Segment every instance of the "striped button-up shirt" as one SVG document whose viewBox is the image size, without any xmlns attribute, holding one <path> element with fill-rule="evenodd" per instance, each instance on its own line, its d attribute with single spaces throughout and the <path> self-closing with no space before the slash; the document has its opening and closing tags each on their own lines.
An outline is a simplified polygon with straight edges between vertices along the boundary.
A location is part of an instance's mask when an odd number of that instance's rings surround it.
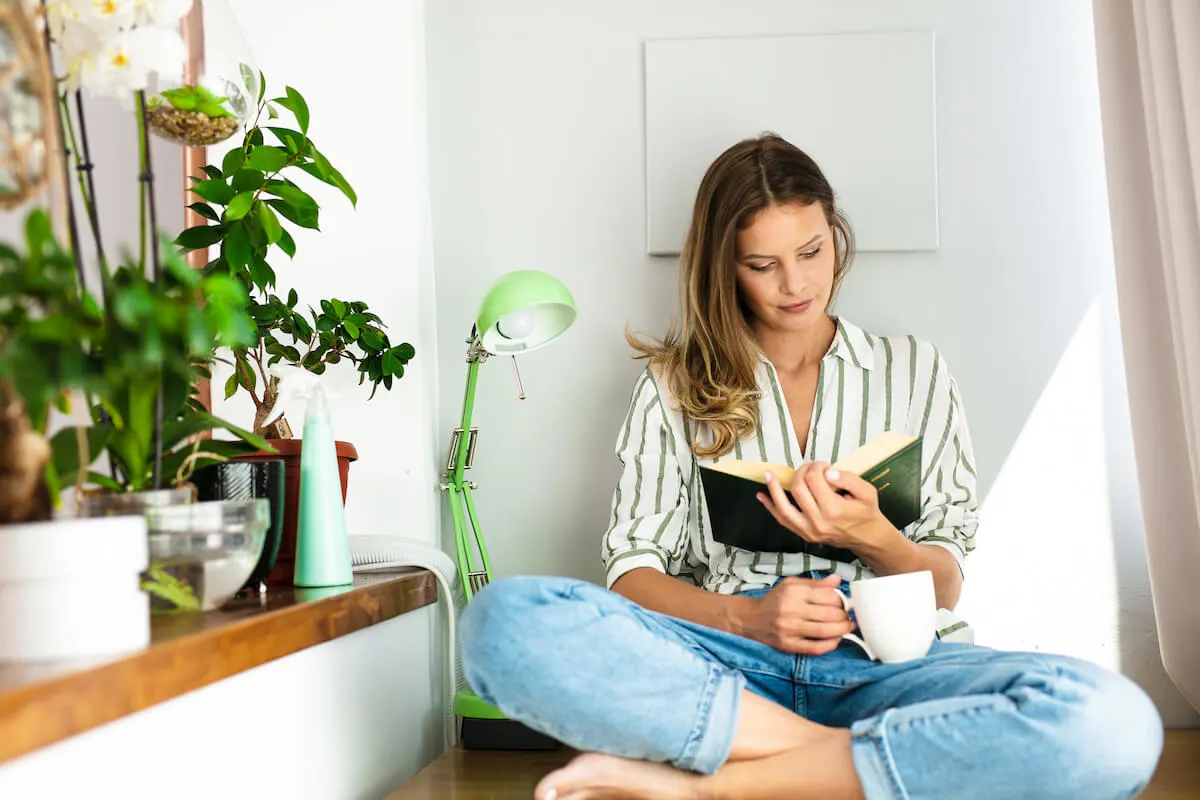
<svg viewBox="0 0 1200 800">
<path fill-rule="evenodd" d="M 758 372 L 758 423 L 754 434 L 740 441 L 726 457 L 795 465 L 810 461 L 833 462 L 886 430 L 922 437 L 922 516 L 902 532 L 912 541 L 946 548 L 960 564 L 973 547 L 977 521 L 976 475 L 970 438 L 956 383 L 936 348 L 912 337 L 876 337 L 839 318 L 835 338 L 820 363 L 818 381 L 805 448 L 800 446 L 775 368 L 763 357 Z M 636 383 L 627 417 L 618 437 L 616 451 L 623 470 L 614 493 L 611 519 L 602 547 L 608 587 L 629 570 L 645 566 L 690 580 L 710 592 L 731 593 L 773 585 L 780 576 L 799 575 L 812 570 L 834 572 L 852 581 L 874 574 L 860 561 L 845 563 L 805 554 L 750 552 L 715 542 L 711 534 L 698 467 L 720 459 L 696 458 L 692 444 L 712 441 L 709 430 L 683 417 L 665 382 L 649 367 Z"/>
</svg>

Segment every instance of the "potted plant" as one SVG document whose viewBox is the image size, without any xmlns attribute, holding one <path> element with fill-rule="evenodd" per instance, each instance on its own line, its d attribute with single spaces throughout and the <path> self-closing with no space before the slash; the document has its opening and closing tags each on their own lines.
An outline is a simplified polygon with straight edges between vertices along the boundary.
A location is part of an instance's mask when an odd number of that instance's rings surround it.
<svg viewBox="0 0 1200 800">
<path fill-rule="evenodd" d="M 280 253 L 293 258 L 297 248 L 289 227 L 319 229 L 319 204 L 296 180 L 314 179 L 338 190 L 353 204 L 357 203 L 356 191 L 309 137 L 310 111 L 301 93 L 288 86 L 284 95 L 266 101 L 266 77 L 242 70 L 247 89 L 257 89 L 257 112 L 252 114 L 240 146 L 229 151 L 218 165 L 208 165 L 201 176 L 192 176 L 191 191 L 201 199 L 188 207 L 208 221 L 184 231 L 175 242 L 185 249 L 216 248 L 215 257 L 205 266 L 205 275 L 232 275 L 251 295 L 247 310 L 257 326 L 253 344 L 231 348 L 228 361 L 234 368 L 224 388 L 226 399 L 243 390 L 255 404 L 254 434 L 268 437 L 274 450 L 287 461 L 285 527 L 272 583 L 290 583 L 294 554 L 301 440 L 292 438 L 292 429 L 278 406 L 280 387 L 279 366 L 290 366 L 321 375 L 330 367 L 348 362 L 358 372 L 360 385 L 370 385 L 372 398 L 380 387 L 390 390 L 416 352 L 410 343 L 393 344 L 382 321 L 363 301 L 329 298 L 303 307 L 294 288 L 281 297 L 272 261 Z M 349 464 L 358 454 L 350 442 L 336 442 L 344 500 L 347 489 Z"/>
<path fill-rule="evenodd" d="M 145 88 L 183 65 L 177 25 L 188 4 L 169 2 L 134 9 L 115 4 L 53 3 L 46 28 L 63 65 L 58 101 L 45 104 L 63 113 L 41 119 L 42 126 L 62 122 L 59 140 L 67 145 L 64 174 L 75 173 L 93 243 L 100 283 L 93 294 L 86 285 L 72 197 L 67 198 L 70 255 L 54 240 L 48 216 L 37 210 L 26 220 L 26 252 L 0 247 L 0 325 L 5 452 L 13 455 L 13 469 L 0 477 L 11 481 L 11 516 L 28 516 L 27 484 L 35 490 L 34 516 L 43 517 L 69 484 L 90 497 L 85 504 L 103 519 L 43 521 L 40 531 L 6 525 L 0 533 L 0 598 L 17 606 L 0 608 L 0 653 L 48 647 L 45 637 L 30 639 L 30 609 L 37 608 L 39 629 L 75 632 L 75 649 L 114 648 L 112 635 L 97 643 L 80 634 L 80 612 L 60 626 L 50 609 L 75 604 L 94 616 L 103 608 L 146 638 L 145 597 L 135 580 L 118 592 L 111 582 L 98 598 L 83 597 L 76 589 L 105 586 L 96 576 L 127 577 L 131 557 L 144 569 L 149 541 L 151 568 L 145 588 L 179 606 L 207 606 L 212 592 L 190 597 L 170 564 L 155 563 L 156 540 L 175 541 L 171 536 L 159 536 L 143 517 L 127 513 L 167 501 L 187 510 L 170 518 L 183 526 L 163 533 L 182 534 L 189 550 L 204 546 L 210 528 L 201 531 L 199 546 L 191 538 L 205 513 L 219 524 L 230 518 L 225 508 L 194 511 L 186 480 L 196 467 L 270 447 L 264 439 L 215 418 L 197 403 L 193 390 L 218 346 L 241 347 L 254 341 L 255 327 L 247 312 L 249 299 L 236 277 L 191 271 L 171 245 L 157 241 Z M 114 268 L 106 258 L 79 93 L 82 88 L 132 102 L 139 129 L 141 234 L 137 255 L 126 255 Z M 82 395 L 88 419 L 45 440 L 51 405 L 69 412 L 70 397 Z M 251 503 L 237 520 L 239 557 L 255 559 L 262 540 L 244 532 L 266 520 Z M 79 536 L 81 527 L 124 530 L 122 537 Z M 213 430 L 229 431 L 236 440 L 221 442 L 206 437 Z M 202 561 L 181 559 L 182 568 L 206 571 Z M 214 552 L 228 563 L 233 546 Z M 225 563 L 220 567 L 227 584 L 233 571 Z M 41 480 L 29 484 L 30 472 L 41 469 Z M 75 116 L 67 100 L 75 93 Z M 48 646 L 64 646 L 61 635 Z"/>
<path fill-rule="evenodd" d="M 51 446 L 44 436 L 52 407 L 66 408 L 71 391 L 94 388 L 90 345 L 103 330 L 101 310 L 92 300 L 79 292 L 72 260 L 54 244 L 47 215 L 37 210 L 25 220 L 26 245 L 20 249 L 0 243 L 0 661 L 91 657 L 140 648 L 149 642 L 147 600 L 139 586 L 139 574 L 147 566 L 146 525 L 141 516 L 75 520 L 52 520 L 62 484 L 51 458 Z M 87 451 L 86 437 L 80 436 L 72 444 Z"/>
</svg>

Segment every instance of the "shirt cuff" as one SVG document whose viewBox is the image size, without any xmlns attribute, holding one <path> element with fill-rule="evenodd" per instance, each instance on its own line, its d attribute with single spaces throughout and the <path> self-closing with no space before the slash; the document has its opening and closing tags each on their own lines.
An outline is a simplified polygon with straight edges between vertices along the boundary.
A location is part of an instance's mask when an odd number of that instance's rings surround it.
<svg viewBox="0 0 1200 800">
<path fill-rule="evenodd" d="M 951 553 L 954 557 L 962 576 L 965 577 L 965 557 L 961 547 L 955 543 L 948 541 L 937 539 L 926 539 L 924 540 L 914 540 L 914 543 L 922 545 L 932 545 L 940 547 Z"/>
<path fill-rule="evenodd" d="M 606 566 L 606 582 L 607 588 L 611 589 L 618 579 L 629 571 L 644 567 L 648 567 L 667 575 L 665 556 L 653 550 L 639 549 L 617 554 L 608 559 Z"/>
</svg>

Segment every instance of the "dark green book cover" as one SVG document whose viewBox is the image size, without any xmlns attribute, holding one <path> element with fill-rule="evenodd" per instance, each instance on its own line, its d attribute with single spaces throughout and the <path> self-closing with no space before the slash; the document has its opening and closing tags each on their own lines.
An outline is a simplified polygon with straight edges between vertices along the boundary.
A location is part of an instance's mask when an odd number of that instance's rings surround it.
<svg viewBox="0 0 1200 800">
<path fill-rule="evenodd" d="M 850 563 L 858 558 L 851 550 L 808 542 L 780 525 L 756 498 L 757 493 L 765 491 L 765 471 L 770 470 L 786 485 L 790 485 L 793 471 L 786 466 L 742 461 L 720 461 L 710 467 L 700 466 L 700 472 L 713 538 L 718 542 L 745 550 L 764 552 L 807 553 L 817 557 Z M 888 433 L 873 440 L 836 463 L 837 468 L 860 475 L 877 488 L 881 513 L 898 529 L 902 530 L 920 517 L 921 507 L 921 440 L 917 438 Z"/>
</svg>

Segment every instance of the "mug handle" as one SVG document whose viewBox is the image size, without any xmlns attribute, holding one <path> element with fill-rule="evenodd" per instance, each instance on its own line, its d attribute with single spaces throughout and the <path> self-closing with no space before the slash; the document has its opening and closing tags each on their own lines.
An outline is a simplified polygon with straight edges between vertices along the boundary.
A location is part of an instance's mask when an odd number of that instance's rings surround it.
<svg viewBox="0 0 1200 800">
<path fill-rule="evenodd" d="M 878 661 L 878 658 L 870 646 L 860 637 L 851 633 L 842 634 L 841 638 L 846 639 L 860 646 L 865 652 L 869 659 L 873 661 Z M 845 593 L 840 589 L 834 589 L 840 598 L 844 609 L 848 612 L 853 609 L 853 602 L 849 595 Z"/>
</svg>

